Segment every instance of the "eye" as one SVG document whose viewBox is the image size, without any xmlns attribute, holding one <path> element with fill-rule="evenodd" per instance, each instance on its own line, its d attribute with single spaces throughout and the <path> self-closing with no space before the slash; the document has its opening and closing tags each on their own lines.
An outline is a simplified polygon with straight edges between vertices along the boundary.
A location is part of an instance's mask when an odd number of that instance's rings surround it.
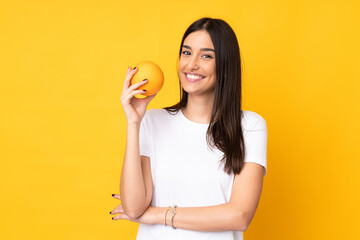
<svg viewBox="0 0 360 240">
<path fill-rule="evenodd" d="M 205 58 L 211 58 L 209 59 L 214 58 L 210 55 L 204 55 Z"/>
<path fill-rule="evenodd" d="M 187 51 L 183 51 L 182 54 L 187 55 L 191 54 Z"/>
</svg>

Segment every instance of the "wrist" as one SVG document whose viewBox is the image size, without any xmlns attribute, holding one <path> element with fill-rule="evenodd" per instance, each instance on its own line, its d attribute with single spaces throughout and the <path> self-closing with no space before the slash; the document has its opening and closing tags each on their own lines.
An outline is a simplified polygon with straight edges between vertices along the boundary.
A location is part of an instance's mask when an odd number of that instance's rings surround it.
<svg viewBox="0 0 360 240">
<path fill-rule="evenodd" d="M 138 128 L 139 127 L 141 123 L 139 122 L 127 122 L 127 128 L 135 128 L 133 127 Z"/>
<path fill-rule="evenodd" d="M 177 206 L 175 205 L 173 205 L 166 208 L 164 216 L 164 223 L 162 224 L 165 224 L 165 217 L 166 219 L 166 226 L 176 229 L 174 226 L 174 218 L 176 214 L 176 208 Z M 167 209 L 167 213 L 166 211 Z"/>
<path fill-rule="evenodd" d="M 165 215 L 167 208 L 168 207 L 156 207 L 156 212 L 155 216 L 156 216 L 155 224 L 160 224 L 165 225 Z M 170 220 L 169 215 L 171 215 L 171 209 L 167 212 L 166 219 L 166 223 L 169 227 Z"/>
<path fill-rule="evenodd" d="M 164 223 L 163 224 L 167 226 L 170 226 L 171 225 L 170 221 L 171 213 L 171 208 L 170 206 L 166 208 L 165 214 L 163 218 L 164 219 Z"/>
</svg>

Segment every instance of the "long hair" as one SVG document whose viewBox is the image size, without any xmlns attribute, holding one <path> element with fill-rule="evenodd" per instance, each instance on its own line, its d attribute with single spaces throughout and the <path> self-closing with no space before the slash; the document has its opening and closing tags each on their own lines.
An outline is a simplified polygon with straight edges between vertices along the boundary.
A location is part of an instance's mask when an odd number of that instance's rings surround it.
<svg viewBox="0 0 360 240">
<path fill-rule="evenodd" d="M 184 34 L 180 46 L 179 59 L 180 59 L 183 45 L 185 38 L 191 33 L 200 30 L 205 30 L 209 34 L 215 49 L 216 69 L 216 73 L 215 94 L 212 112 L 208 129 L 206 135 L 207 144 L 210 148 L 215 147 L 224 153 L 221 162 L 225 162 L 223 170 L 228 174 L 232 173 L 236 174 L 240 173 L 244 163 L 245 153 L 245 147 L 242 127 L 241 122 L 243 115 L 241 108 L 241 68 L 240 51 L 237 39 L 235 34 L 231 27 L 224 21 L 220 19 L 205 18 L 201 18 L 190 25 Z M 180 100 L 176 105 L 163 108 L 170 113 L 174 112 L 178 113 L 178 111 L 187 105 L 188 97 L 188 93 L 182 88 L 180 80 Z"/>
</svg>

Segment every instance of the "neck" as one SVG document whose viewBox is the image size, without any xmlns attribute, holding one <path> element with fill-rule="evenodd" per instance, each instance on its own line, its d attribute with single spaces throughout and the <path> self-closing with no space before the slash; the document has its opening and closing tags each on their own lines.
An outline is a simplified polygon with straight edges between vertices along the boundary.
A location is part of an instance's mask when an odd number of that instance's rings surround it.
<svg viewBox="0 0 360 240">
<path fill-rule="evenodd" d="M 183 114 L 189 119 L 193 121 L 198 123 L 209 124 L 211 116 L 213 105 L 215 93 L 213 92 L 212 94 L 205 96 L 188 94 L 188 97 L 187 106 L 182 109 Z"/>
</svg>

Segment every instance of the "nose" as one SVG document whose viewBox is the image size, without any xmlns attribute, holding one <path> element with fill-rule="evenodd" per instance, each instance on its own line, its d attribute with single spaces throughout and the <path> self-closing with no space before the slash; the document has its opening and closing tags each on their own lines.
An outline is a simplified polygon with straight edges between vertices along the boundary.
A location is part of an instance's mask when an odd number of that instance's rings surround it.
<svg viewBox="0 0 360 240">
<path fill-rule="evenodd" d="M 198 58 L 195 56 L 193 57 L 190 59 L 189 58 L 188 66 L 187 66 L 189 70 L 195 70 L 199 68 Z"/>
</svg>

